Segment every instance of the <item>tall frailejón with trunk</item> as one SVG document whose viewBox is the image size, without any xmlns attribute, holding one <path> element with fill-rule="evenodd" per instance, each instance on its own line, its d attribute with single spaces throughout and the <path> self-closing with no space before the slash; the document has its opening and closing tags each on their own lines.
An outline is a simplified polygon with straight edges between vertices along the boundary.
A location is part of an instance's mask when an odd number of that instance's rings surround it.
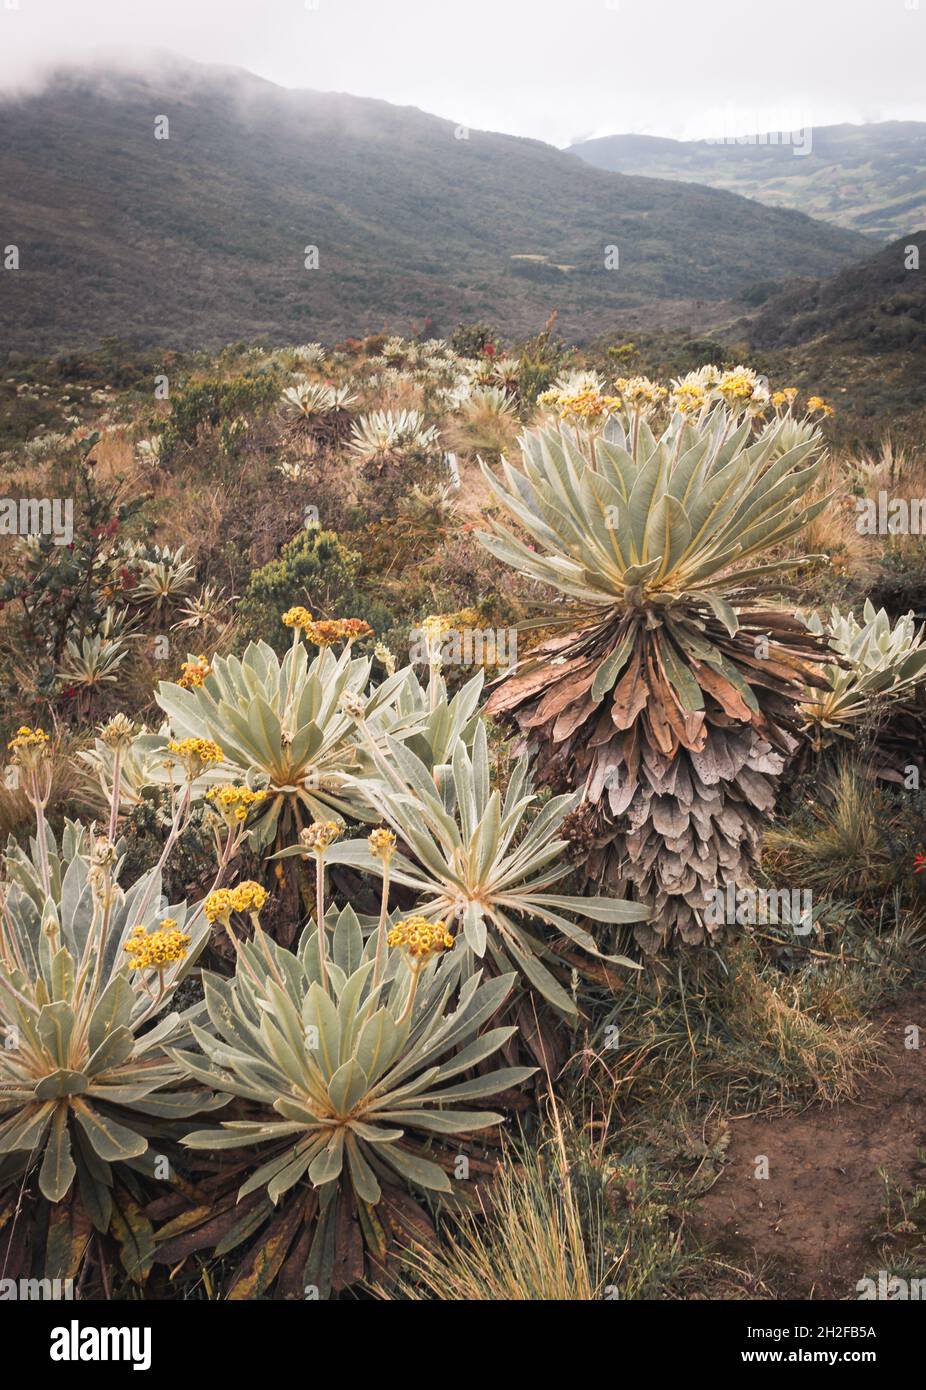
<svg viewBox="0 0 926 1390">
<path fill-rule="evenodd" d="M 817 684 L 820 642 L 791 611 L 760 598 L 772 574 L 798 563 L 788 542 L 822 510 L 827 499 L 807 500 L 823 461 L 821 436 L 810 426 L 785 417 L 762 426 L 751 412 L 721 402 L 693 417 L 677 408 L 658 437 L 638 411 L 611 415 L 601 432 L 559 423 L 524 435 L 521 468 L 504 463 L 502 480 L 484 469 L 493 494 L 516 524 L 518 534 L 496 521 L 479 537 L 490 553 L 561 595 L 541 621 L 554 632 L 493 688 L 486 712 L 514 721 L 537 760 L 538 776 L 557 789 L 581 789 L 585 797 L 574 818 L 573 841 L 596 889 L 622 896 L 628 891 L 653 908 L 652 918 L 634 929 L 643 948 L 655 950 L 676 937 L 698 943 L 719 929 L 707 911 L 710 890 L 750 884 L 764 818 L 773 808 L 776 781 L 795 745 L 800 700 Z"/>
</svg>

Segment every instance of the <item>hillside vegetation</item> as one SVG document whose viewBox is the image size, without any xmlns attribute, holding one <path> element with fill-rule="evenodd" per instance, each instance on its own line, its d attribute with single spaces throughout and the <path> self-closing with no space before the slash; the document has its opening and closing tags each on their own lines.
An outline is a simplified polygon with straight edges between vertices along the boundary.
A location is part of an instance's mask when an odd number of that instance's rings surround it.
<svg viewBox="0 0 926 1390">
<path fill-rule="evenodd" d="M 175 63 L 142 76 L 63 73 L 40 94 L 2 104 L 5 138 L 0 156 L 0 218 L 4 243 L 19 246 L 20 269 L 1 280 L 7 344 L 22 351 L 93 345 L 106 333 L 179 347 L 218 346 L 232 339 L 265 335 L 275 342 L 421 327 L 448 333 L 456 321 L 493 314 L 514 334 L 530 332 L 555 304 L 563 328 L 576 339 L 611 330 L 617 309 L 651 322 L 691 319 L 693 302 L 735 299 L 758 282 L 794 274 L 823 276 L 865 254 L 866 241 L 857 234 L 708 188 L 600 172 L 543 143 L 461 128 L 415 109 L 347 96 L 283 89 L 243 72 Z M 167 116 L 169 139 L 155 139 L 155 118 Z M 619 269 L 605 269 L 607 247 L 618 247 Z M 318 248 L 318 269 L 305 269 L 306 247 Z"/>
<path fill-rule="evenodd" d="M 879 353 L 901 350 L 922 351 L 926 344 L 926 231 L 906 235 L 851 269 L 818 282 L 798 282 L 762 305 L 752 325 L 751 340 L 758 346 L 788 346 L 821 338 L 839 342 L 851 342 L 863 350 Z"/>
<path fill-rule="evenodd" d="M 772 143 L 768 134 L 748 143 L 673 140 L 640 135 L 617 135 L 584 141 L 570 147 L 570 152 L 597 168 L 637 175 L 695 182 L 745 195 L 770 206 L 797 209 L 814 217 L 883 240 L 903 234 L 910 226 L 921 226 L 926 220 L 926 123 L 891 121 L 862 126 L 847 125 L 813 128 L 807 133 L 808 153 L 795 154 L 795 145 L 804 139 L 803 132 L 797 132 L 794 144 Z"/>
<path fill-rule="evenodd" d="M 4 493 L 72 502 L 67 534 L 11 532 L 0 552 L 0 680 L 6 765 L 0 791 L 0 1260 L 9 1278 L 74 1278 L 84 1297 L 174 1299 L 413 1298 L 537 1299 L 787 1297 L 814 1287 L 847 1298 L 865 1268 L 907 1268 L 866 1248 L 867 1226 L 835 1269 L 828 1231 L 796 1276 L 698 1236 L 702 1197 L 720 1179 L 743 1191 L 732 1119 L 866 1097 L 865 1078 L 885 1049 L 874 1011 L 922 979 L 924 810 L 906 775 L 921 775 L 926 646 L 920 536 L 858 534 L 857 502 L 886 488 L 914 498 L 926 490 L 923 452 L 868 454 L 838 437 L 842 405 L 689 343 L 657 380 L 643 375 L 644 345 L 567 346 L 549 326 L 526 343 L 469 323 L 447 340 L 386 338 L 136 356 L 110 341 L 96 354 L 5 364 Z M 877 1153 L 891 1156 L 891 1202 L 920 1212 L 914 1135 L 880 1110 Z M 876 1221 L 887 1179 L 854 1151 L 851 1175 L 866 1220 Z M 891 1097 L 917 1083 L 896 1067 Z M 811 891 L 809 917 L 787 915 Z"/>
</svg>

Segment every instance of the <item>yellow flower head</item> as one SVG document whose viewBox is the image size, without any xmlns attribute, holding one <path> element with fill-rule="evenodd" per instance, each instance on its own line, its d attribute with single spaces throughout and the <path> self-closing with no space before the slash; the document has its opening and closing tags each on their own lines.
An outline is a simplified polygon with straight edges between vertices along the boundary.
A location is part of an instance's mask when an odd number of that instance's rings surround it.
<svg viewBox="0 0 926 1390">
<path fill-rule="evenodd" d="M 648 409 L 658 404 L 665 399 L 668 393 L 666 389 L 644 376 L 637 376 L 630 378 L 618 378 L 615 383 L 616 388 L 625 405 L 634 410 Z"/>
<path fill-rule="evenodd" d="M 834 408 L 819 396 L 810 396 L 807 401 L 807 409 L 808 413 L 817 413 L 827 417 L 834 415 Z"/>
<path fill-rule="evenodd" d="M 178 684 L 185 689 L 201 687 L 205 679 L 211 672 L 211 667 L 206 657 L 201 655 L 192 660 L 181 664 L 181 673 Z"/>
<path fill-rule="evenodd" d="M 622 402 L 619 397 L 604 395 L 598 387 L 586 386 L 576 391 L 566 392 L 544 393 L 545 396 L 555 396 L 554 400 L 550 401 L 558 411 L 560 420 L 573 424 L 594 424 L 600 422 L 609 415 L 620 410 Z"/>
<path fill-rule="evenodd" d="M 385 863 L 389 862 L 396 848 L 396 836 L 390 829 L 379 827 L 371 832 L 368 838 L 368 843 L 371 854 Z"/>
<path fill-rule="evenodd" d="M 755 371 L 750 368 L 739 366 L 722 373 L 716 389 L 729 406 L 744 405 L 752 401 L 757 394 L 762 397 L 763 389 Z"/>
<path fill-rule="evenodd" d="M 692 382 L 681 382 L 674 390 L 672 396 L 672 403 L 677 410 L 686 415 L 700 413 L 709 399 L 706 389 L 698 383 Z"/>
<path fill-rule="evenodd" d="M 254 791 L 244 786 L 226 785 L 212 787 L 206 794 L 229 826 L 243 823 L 252 808 L 266 800 L 267 791 Z"/>
<path fill-rule="evenodd" d="M 410 956 L 423 963 L 428 957 L 453 948 L 455 938 L 448 932 L 444 921 L 430 922 L 422 916 L 415 915 L 398 923 L 388 934 L 387 939 L 389 947 L 405 949 Z"/>
<path fill-rule="evenodd" d="M 353 641 L 372 634 L 372 629 L 365 621 L 357 619 L 314 620 L 305 627 L 305 639 L 323 647 L 328 646 L 339 640 Z"/>
<path fill-rule="evenodd" d="M 152 969 L 162 970 L 168 965 L 186 958 L 191 939 L 190 935 L 179 930 L 174 919 L 164 918 L 155 932 L 149 934 L 143 925 L 135 925 L 123 949 L 131 956 L 130 968 L 139 970 Z"/>
<path fill-rule="evenodd" d="M 302 606 L 296 606 L 286 611 L 283 615 L 281 620 L 284 626 L 303 629 L 307 628 L 312 622 L 312 616 L 306 608 Z"/>
<path fill-rule="evenodd" d="M 47 755 L 49 738 L 44 729 L 21 726 L 6 747 L 12 752 L 14 761 L 25 767 L 34 767 Z"/>
<path fill-rule="evenodd" d="M 211 923 L 218 921 L 227 924 L 234 906 L 232 894 L 229 889 L 218 889 L 209 894 L 204 901 L 203 910 L 207 920 Z"/>
<path fill-rule="evenodd" d="M 341 827 L 336 821 L 316 821 L 309 827 L 300 832 L 300 842 L 305 848 L 322 855 L 326 849 L 338 839 L 341 833 Z"/>
<path fill-rule="evenodd" d="M 234 911 L 242 912 L 248 912 L 255 915 L 261 911 L 265 904 L 268 896 L 267 890 L 257 882 L 248 880 L 240 883 L 230 892 L 231 904 Z"/>
<path fill-rule="evenodd" d="M 338 639 L 339 633 L 338 626 L 334 621 L 328 620 L 311 621 L 305 628 L 305 638 L 317 645 L 323 647 L 331 645 Z"/>
<path fill-rule="evenodd" d="M 168 750 L 184 763 L 190 780 L 194 780 L 208 767 L 225 761 L 225 753 L 214 741 L 200 738 L 187 738 L 179 741 L 169 740 Z"/>
</svg>

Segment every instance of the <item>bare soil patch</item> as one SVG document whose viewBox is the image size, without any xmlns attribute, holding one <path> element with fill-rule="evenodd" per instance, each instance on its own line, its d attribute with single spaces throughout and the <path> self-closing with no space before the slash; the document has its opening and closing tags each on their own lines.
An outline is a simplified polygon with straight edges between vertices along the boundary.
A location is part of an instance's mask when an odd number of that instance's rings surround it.
<svg viewBox="0 0 926 1390">
<path fill-rule="evenodd" d="M 926 1184 L 926 989 L 907 993 L 874 1019 L 880 1028 L 880 1064 L 856 1100 L 828 1107 L 813 1106 L 799 1113 L 730 1117 L 732 1132 L 728 1162 L 719 1180 L 697 1205 L 694 1226 L 698 1235 L 741 1264 L 761 1267 L 767 1284 L 778 1298 L 856 1298 L 856 1284 L 872 1266 L 880 1236 L 884 1236 L 884 1169 L 902 1187 Z M 912 1025 L 920 1027 L 920 1050 L 905 1047 L 906 1030 Z M 768 1179 L 756 1177 L 762 1155 L 768 1160 Z"/>
</svg>

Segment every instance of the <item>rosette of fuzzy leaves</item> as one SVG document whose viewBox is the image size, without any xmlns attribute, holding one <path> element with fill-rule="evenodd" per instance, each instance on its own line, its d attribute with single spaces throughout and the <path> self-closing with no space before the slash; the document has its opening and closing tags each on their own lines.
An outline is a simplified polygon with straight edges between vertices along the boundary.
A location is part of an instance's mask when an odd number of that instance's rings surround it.
<svg viewBox="0 0 926 1390">
<path fill-rule="evenodd" d="M 34 840 L 30 855 L 11 842 L 4 860 L 0 928 L 0 1187 L 20 1182 L 23 1173 L 37 1168 L 39 1192 L 53 1204 L 68 1199 L 76 1180 L 83 1206 L 95 1226 L 105 1233 L 113 1216 L 114 1191 L 126 1170 L 152 1171 L 151 1138 L 172 1133 L 173 1123 L 215 1104 L 213 1096 L 198 1089 L 165 1051 L 166 1044 L 183 1041 L 196 1010 L 168 1012 L 172 997 L 205 942 L 209 924 L 183 904 L 167 905 L 162 898 L 158 870 L 151 870 L 125 890 L 118 886 L 121 845 L 109 869 L 94 855 L 97 851 L 86 828 L 68 822 L 59 848 L 50 830 L 46 832 L 48 891 L 44 887 L 42 857 Z M 155 930 L 165 916 L 190 940 L 183 957 L 167 963 L 151 985 L 129 969 L 125 944 L 134 926 Z"/>
<path fill-rule="evenodd" d="M 822 668 L 826 688 L 810 691 L 802 712 L 815 751 L 820 752 L 844 739 L 869 738 L 878 755 L 873 762 L 878 775 L 899 782 L 911 764 L 922 760 L 922 708 L 915 700 L 926 679 L 926 626 L 917 626 L 912 611 L 892 622 L 884 609 L 878 610 L 866 599 L 861 622 L 852 611 L 844 614 L 835 604 L 824 618 L 814 612 L 807 617 L 808 628 L 827 642 L 833 657 Z"/>
<path fill-rule="evenodd" d="M 399 952 L 392 953 L 380 980 L 376 982 L 375 933 L 365 943 L 359 921 L 350 906 L 328 916 L 331 944 L 326 971 L 321 971 L 316 926 L 308 925 L 295 952 L 286 951 L 257 931 L 255 940 L 241 945 L 234 979 L 203 975 L 210 1028 L 192 1028 L 200 1052 L 175 1052 L 175 1061 L 204 1084 L 248 1102 L 253 1115 L 186 1135 L 187 1146 L 211 1150 L 262 1146 L 267 1154 L 239 1189 L 239 1202 L 263 1191 L 267 1201 L 250 1217 L 249 1230 L 276 1204 L 301 1203 L 308 1187 L 317 1221 L 310 1247 L 302 1252 L 306 1281 L 318 1284 L 335 1223 L 359 1221 L 369 1251 L 382 1260 L 387 1240 L 376 1211 L 385 1190 L 398 1186 L 444 1193 L 453 1191 L 444 1137 L 453 1136 L 456 1155 L 462 1138 L 501 1122 L 501 1114 L 462 1107 L 525 1081 L 535 1069 L 516 1066 L 469 1075 L 516 1032 L 513 1026 L 484 1029 L 512 990 L 513 974 L 484 982 L 475 974 L 462 981 L 453 957 L 430 959 L 422 968 L 409 1006 L 412 973 Z"/>
<path fill-rule="evenodd" d="M 479 691 L 474 687 L 447 713 L 433 711 L 409 667 L 401 670 L 369 690 L 370 660 L 353 657 L 348 646 L 337 659 L 326 646 L 310 661 L 306 644 L 297 641 L 281 660 L 267 643 L 261 642 L 248 645 L 243 657 L 216 657 L 203 684 L 190 690 L 166 681 L 159 685 L 157 700 L 168 717 L 173 738 L 199 737 L 211 739 L 222 748 L 226 760 L 211 780 L 236 779 L 268 792 L 265 808 L 255 816 L 253 832 L 257 844 L 268 844 L 280 830 L 291 836 L 310 820 L 329 818 L 331 812 L 362 819 L 369 816 L 369 807 L 357 793 L 354 781 L 369 765 L 368 756 L 358 740 L 354 723 L 341 707 L 342 696 L 356 697 L 365 705 L 367 724 L 378 744 L 392 731 L 402 738 L 439 736 L 446 721 L 451 729 L 464 729 Z"/>
<path fill-rule="evenodd" d="M 808 616 L 807 625 L 812 632 L 823 637 L 841 660 L 827 663 L 823 668 L 826 687 L 809 694 L 803 711 L 805 719 L 819 739 L 831 734 L 851 737 L 876 706 L 893 704 L 910 693 L 926 679 L 926 626 L 917 627 L 912 611 L 893 623 L 884 609 L 876 610 L 870 600 L 866 600 L 861 623 L 852 611 L 844 614 L 835 604 L 823 620 L 816 612 Z"/>
<path fill-rule="evenodd" d="M 128 814 L 151 798 L 159 790 L 163 791 L 171 781 L 176 785 L 178 778 L 175 760 L 168 751 L 169 734 L 166 729 L 158 733 L 143 731 L 134 734 L 128 747 L 119 751 L 119 812 Z M 89 793 L 102 809 L 111 805 L 116 764 L 116 753 L 103 738 L 96 737 L 92 748 L 82 750 L 76 755 L 88 772 Z M 200 800 L 219 777 L 212 768 L 191 782 L 191 800 Z"/>
<path fill-rule="evenodd" d="M 479 671 L 449 699 L 441 675 L 432 672 L 428 686 L 422 685 L 412 667 L 404 668 L 390 698 L 389 729 L 430 765 L 446 762 L 456 741 L 471 743 L 485 673 Z M 336 804 L 327 794 L 340 787 L 346 771 L 362 762 L 350 724 L 332 709 L 329 717 L 338 716 L 336 740 L 322 740 L 323 754 L 314 762 L 309 757 L 292 783 L 278 782 L 283 795 L 303 800 L 307 813 L 317 813 L 317 807 Z M 178 778 L 169 750 L 170 728 L 166 723 L 160 732 L 138 732 L 120 758 L 120 809 L 127 813 Z M 286 753 L 281 746 L 271 758 L 262 740 L 240 761 L 209 769 L 191 782 L 191 799 L 199 801 L 216 782 L 240 780 L 271 786 L 274 767 L 282 772 Z M 109 806 L 113 789 L 114 754 L 103 739 L 97 737 L 92 748 L 77 754 L 88 770 L 103 805 Z M 262 826 L 260 813 L 252 817 L 260 839 L 272 834 L 270 823 Z M 170 701 L 181 687 L 171 682 L 167 697 Z M 189 728 L 182 713 L 176 727 Z M 299 798 L 300 779 L 307 798 Z"/>
<path fill-rule="evenodd" d="M 351 432 L 351 418 L 348 407 L 354 403 L 355 398 L 346 387 L 335 387 L 327 384 L 310 382 L 302 378 L 295 385 L 284 390 L 281 399 L 285 436 L 295 443 L 313 442 L 324 444 L 334 444 L 345 439 Z"/>
<path fill-rule="evenodd" d="M 429 767 L 407 747 L 388 739 L 388 759 L 370 748 L 380 779 L 365 781 L 363 793 L 409 852 L 389 859 L 389 880 L 413 889 L 421 896 L 415 911 L 430 920 L 443 920 L 462 934 L 457 950 L 471 969 L 488 955 L 496 971 L 515 969 L 557 1009 L 574 1016 L 577 1004 L 549 967 L 563 961 L 552 945 L 561 936 L 589 956 L 632 968 L 634 963 L 623 957 L 603 956 L 594 937 L 575 918 L 607 923 L 639 923 L 649 916 L 646 906 L 612 897 L 559 894 L 554 888 L 573 868 L 560 827 L 582 798 L 579 793 L 553 797 L 538 809 L 530 781 L 527 756 L 514 765 L 504 795 L 492 784 L 485 724 L 477 721 L 470 752 L 461 741 L 453 749 L 449 765 Z M 326 862 L 348 864 L 383 876 L 383 860 L 373 856 L 365 839 L 334 844 L 326 853 Z M 300 853 L 299 848 L 283 851 L 281 857 Z"/>
<path fill-rule="evenodd" d="M 798 702 L 813 682 L 820 641 L 786 610 L 754 606 L 754 583 L 797 560 L 769 557 L 820 513 L 827 499 L 803 502 L 821 467 L 819 436 L 803 430 L 793 447 L 781 451 L 782 422 L 753 437 L 750 418 L 738 423 L 719 407 L 702 422 L 676 416 L 658 439 L 644 421 L 629 435 L 612 419 L 602 435 L 586 443 L 568 428 L 529 432 L 522 439 L 523 468 L 505 465 L 503 482 L 484 469 L 493 493 L 533 545 L 496 523 L 480 540 L 493 555 L 564 594 L 568 602 L 542 621 L 567 629 L 530 653 L 491 693 L 486 711 L 516 721 L 546 783 L 579 789 L 585 801 L 570 830 L 592 881 L 616 895 L 630 889 L 653 908 L 652 921 L 635 929 L 644 948 L 656 949 L 677 933 L 688 942 L 703 940 L 706 892 L 720 883 L 748 884 L 764 815 L 773 807 L 776 779 L 795 744 Z"/>
</svg>

